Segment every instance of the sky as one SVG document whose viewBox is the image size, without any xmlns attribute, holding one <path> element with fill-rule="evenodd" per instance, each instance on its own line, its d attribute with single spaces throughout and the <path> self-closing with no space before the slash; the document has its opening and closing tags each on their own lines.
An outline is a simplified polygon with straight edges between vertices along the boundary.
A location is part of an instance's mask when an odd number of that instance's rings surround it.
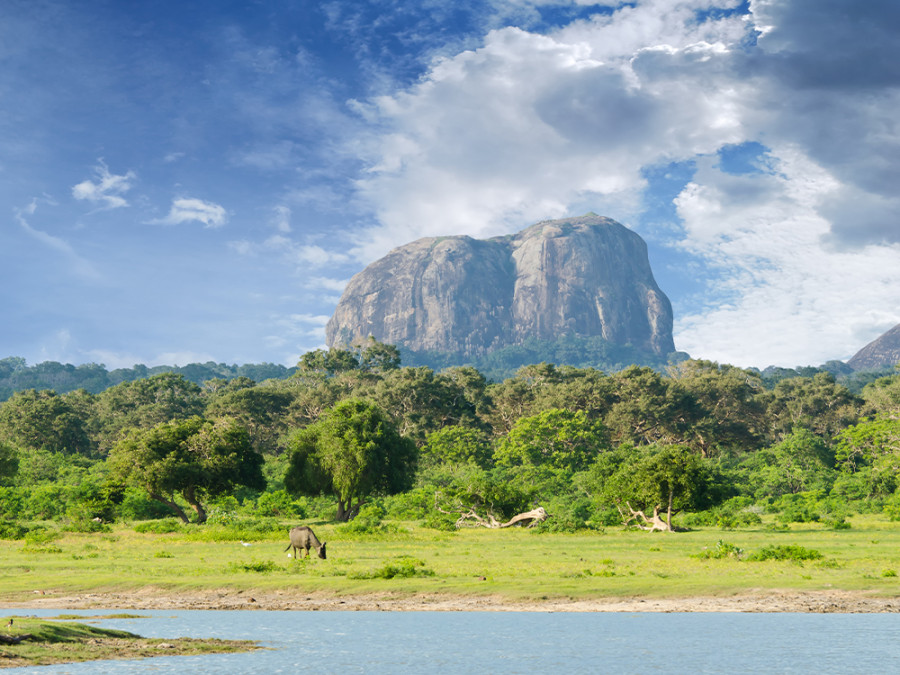
<svg viewBox="0 0 900 675">
<path fill-rule="evenodd" d="M 480 238 L 513 233 L 541 220 L 594 213 L 614 218 L 645 238 L 657 282 L 673 303 L 675 348 L 699 358 L 746 367 L 815 365 L 848 357 L 900 321 L 900 4 L 893 0 L 643 0 L 627 2 L 576 0 L 161 0 L 2 0 L 0 21 L 0 357 L 122 367 L 200 362 L 295 364 L 301 354 L 324 346 L 324 327 L 350 277 L 393 248 L 421 237 L 465 234 Z"/>
</svg>

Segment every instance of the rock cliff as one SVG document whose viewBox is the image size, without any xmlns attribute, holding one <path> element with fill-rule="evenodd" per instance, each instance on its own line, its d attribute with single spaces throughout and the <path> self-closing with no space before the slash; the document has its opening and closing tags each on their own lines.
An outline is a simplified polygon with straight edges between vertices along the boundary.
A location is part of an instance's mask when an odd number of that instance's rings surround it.
<svg viewBox="0 0 900 675">
<path fill-rule="evenodd" d="M 855 370 L 859 371 L 878 370 L 892 367 L 900 362 L 900 323 L 864 347 L 847 362 Z"/>
<path fill-rule="evenodd" d="M 351 278 L 326 329 L 327 344 L 332 347 L 353 345 L 371 336 L 380 341 L 420 352 L 458 353 L 472 358 L 530 338 L 553 340 L 562 336 L 601 337 L 613 344 L 631 346 L 662 356 L 674 351 L 671 304 L 654 281 L 643 239 L 614 220 L 589 214 L 582 217 L 540 222 L 515 235 L 482 240 L 462 236 L 423 238 L 395 249 Z"/>
</svg>

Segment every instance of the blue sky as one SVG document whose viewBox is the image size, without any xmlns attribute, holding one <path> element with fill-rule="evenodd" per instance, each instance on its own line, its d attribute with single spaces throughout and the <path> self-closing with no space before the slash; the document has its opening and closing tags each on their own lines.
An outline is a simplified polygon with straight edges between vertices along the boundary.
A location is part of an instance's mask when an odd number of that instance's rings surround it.
<svg viewBox="0 0 900 675">
<path fill-rule="evenodd" d="M 233 1 L 4 0 L 0 13 L 0 356 L 106 365 L 275 362 L 293 365 L 301 354 L 324 344 L 324 327 L 349 277 L 393 247 L 423 236 L 462 234 L 485 237 L 514 232 L 540 220 L 594 212 L 615 218 L 645 237 L 658 283 L 674 303 L 676 347 L 694 356 L 744 366 L 797 366 L 845 358 L 900 321 L 900 6 L 892 0 L 653 0 L 595 3 L 585 0 Z"/>
</svg>

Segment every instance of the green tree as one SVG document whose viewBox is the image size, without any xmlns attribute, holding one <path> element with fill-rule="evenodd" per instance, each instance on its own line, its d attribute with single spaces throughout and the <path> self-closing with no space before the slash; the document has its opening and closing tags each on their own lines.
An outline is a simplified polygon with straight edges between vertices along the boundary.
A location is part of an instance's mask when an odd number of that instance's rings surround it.
<svg viewBox="0 0 900 675">
<path fill-rule="evenodd" d="M 865 386 L 862 391 L 862 397 L 878 416 L 895 418 L 900 418 L 900 373 L 887 377 L 882 377 Z"/>
<path fill-rule="evenodd" d="M 336 519 L 340 521 L 351 520 L 370 496 L 378 494 L 396 494 L 411 487 L 416 465 L 416 447 L 411 440 L 400 435 L 392 422 L 376 405 L 362 400 L 347 400 L 336 405 L 313 424 L 294 433 L 289 440 L 290 462 L 285 478 L 285 487 L 291 494 L 315 496 L 324 493 L 333 495 L 338 501 Z"/>
<path fill-rule="evenodd" d="M 467 397 L 463 388 L 450 377 L 437 373 L 426 367 L 395 369 L 365 383 L 355 390 L 354 395 L 371 400 L 383 410 L 394 421 L 401 435 L 411 438 L 419 445 L 423 444 L 428 433 L 451 425 L 478 426 L 479 422 L 476 416 L 475 406 Z"/>
<path fill-rule="evenodd" d="M 887 417 L 864 420 L 841 431 L 837 437 L 836 459 L 840 470 L 845 474 L 854 476 L 866 486 L 866 496 L 886 496 L 894 492 L 900 485 L 900 420 Z"/>
<path fill-rule="evenodd" d="M 749 471 L 745 485 L 750 487 L 758 498 L 764 496 L 776 497 L 786 494 L 795 494 L 816 489 L 828 490 L 835 478 L 834 463 L 835 455 L 823 439 L 810 431 L 801 427 L 794 430 L 781 441 L 770 448 L 758 451 L 747 458 L 741 465 Z"/>
<path fill-rule="evenodd" d="M 859 419 L 865 408 L 864 401 L 836 382 L 834 376 L 827 372 L 820 372 L 811 377 L 796 377 L 783 380 L 777 383 L 772 391 L 760 395 L 767 408 L 768 426 L 772 435 L 770 440 L 774 442 L 791 433 L 794 428 L 803 427 L 820 436 L 828 443 L 843 429 Z"/>
<path fill-rule="evenodd" d="M 287 411 L 294 398 L 292 392 L 274 387 L 264 386 L 246 386 L 243 382 L 241 386 L 231 387 L 227 385 L 219 390 L 206 407 L 206 416 L 211 418 L 228 417 L 238 420 L 248 431 L 255 450 L 264 454 L 276 453 L 278 449 L 278 440 L 286 430 L 286 419 Z"/>
<path fill-rule="evenodd" d="M 457 426 L 448 426 L 429 434 L 422 450 L 422 455 L 430 465 L 449 463 L 455 464 L 464 463 L 471 463 L 483 468 L 488 468 L 491 463 L 491 450 L 489 438 L 482 430 Z"/>
<path fill-rule="evenodd" d="M 0 440 L 6 440 L 21 449 L 42 449 L 69 454 L 92 455 L 93 446 L 85 428 L 85 421 L 65 399 L 51 390 L 31 390 L 14 393 L 11 398 L 0 405 Z"/>
<path fill-rule="evenodd" d="M 8 485 L 16 474 L 19 466 L 19 460 L 16 452 L 13 446 L 7 443 L 0 441 L 0 485 Z"/>
<path fill-rule="evenodd" d="M 162 373 L 142 379 L 122 383 L 108 389 L 97 395 L 98 437 L 101 452 L 106 453 L 119 438 L 124 430 L 134 428 L 149 429 L 163 422 L 185 419 L 203 414 L 205 405 L 200 386 L 189 381 L 182 375 L 170 373 Z"/>
<path fill-rule="evenodd" d="M 694 396 L 684 389 L 678 382 L 664 377 L 648 367 L 632 366 L 612 376 L 615 387 L 615 402 L 604 420 L 614 440 L 618 442 L 630 442 L 640 446 L 654 443 L 675 444 L 688 444 L 692 439 L 695 425 L 703 418 L 705 412 Z"/>
<path fill-rule="evenodd" d="M 673 517 L 679 510 L 710 507 L 719 498 L 714 489 L 716 480 L 706 461 L 684 445 L 653 445 L 640 450 L 632 461 L 623 462 L 607 480 L 604 489 L 608 497 L 614 501 L 625 514 L 623 506 L 628 508 L 627 518 L 652 509 L 654 517 L 643 516 L 645 529 L 673 530 Z M 667 513 L 666 519 L 662 520 L 659 515 L 663 510 Z"/>
<path fill-rule="evenodd" d="M 701 408 L 689 431 L 690 445 L 696 448 L 706 457 L 714 456 L 724 449 L 745 451 L 760 447 L 765 436 L 765 406 L 759 398 L 764 386 L 758 373 L 728 365 L 721 365 L 710 361 L 696 360 L 685 360 L 669 370 L 674 382 L 694 398 Z"/>
<path fill-rule="evenodd" d="M 599 421 L 590 420 L 584 412 L 559 409 L 551 409 L 532 416 L 522 418 L 517 421 L 507 435 L 498 441 L 494 456 L 495 462 L 500 466 L 532 469 L 543 468 L 568 474 L 585 469 L 601 451 L 608 449 L 606 430 Z"/>
<path fill-rule="evenodd" d="M 179 494 L 195 512 L 199 523 L 206 522 L 206 511 L 201 500 L 227 494 L 239 485 L 258 490 L 266 488 L 262 473 L 263 457 L 253 450 L 247 430 L 233 419 L 210 421 L 196 416 L 187 419 L 161 423 L 149 429 L 132 429 L 113 448 L 109 455 L 110 475 L 127 484 L 144 489 L 152 499 L 168 506 L 185 522 L 190 521 L 174 498 Z"/>
</svg>

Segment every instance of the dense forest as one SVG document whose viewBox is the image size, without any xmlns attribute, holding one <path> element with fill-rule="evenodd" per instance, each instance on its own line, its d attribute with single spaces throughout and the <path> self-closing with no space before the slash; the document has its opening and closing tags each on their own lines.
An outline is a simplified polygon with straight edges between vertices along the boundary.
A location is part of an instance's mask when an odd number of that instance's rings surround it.
<svg viewBox="0 0 900 675">
<path fill-rule="evenodd" d="M 430 368 L 403 366 L 397 347 L 371 342 L 353 349 L 318 350 L 305 354 L 289 373 L 257 366 L 261 380 L 207 363 L 214 375 L 197 384 L 185 372 L 164 371 L 131 378 L 101 370 L 106 385 L 63 392 L 41 387 L 14 390 L 0 406 L 0 512 L 4 536 L 13 536 L 40 521 L 56 520 L 75 530 L 97 529 L 114 520 L 136 521 L 172 517 L 197 524 L 243 517 L 292 519 L 313 518 L 373 524 L 387 518 L 416 520 L 435 528 L 503 521 L 541 505 L 550 516 L 538 530 L 570 530 L 628 524 L 646 528 L 753 525 L 774 513 L 776 526 L 819 520 L 843 528 L 850 513 L 878 511 L 900 519 L 900 372 L 848 387 L 827 369 L 758 371 L 687 358 L 662 370 L 633 365 L 616 372 L 541 363 L 521 367 L 512 377 L 493 382 L 473 367 Z M 0 361 L 3 377 L 28 369 L 20 359 Z"/>
</svg>

